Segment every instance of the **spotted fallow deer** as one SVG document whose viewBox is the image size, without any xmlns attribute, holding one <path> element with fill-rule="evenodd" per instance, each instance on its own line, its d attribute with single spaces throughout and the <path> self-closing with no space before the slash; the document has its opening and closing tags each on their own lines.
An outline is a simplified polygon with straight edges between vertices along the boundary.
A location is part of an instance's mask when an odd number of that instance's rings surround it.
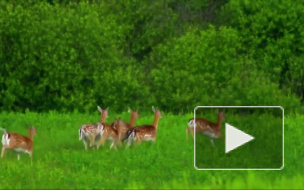
<svg viewBox="0 0 304 190">
<path fill-rule="evenodd" d="M 28 137 L 15 133 L 11 132 L 7 132 L 4 128 L 0 129 L 4 131 L 4 133 L 2 137 L 2 144 L 1 159 L 4 155 L 6 150 L 9 149 L 10 149 L 16 152 L 17 154 L 17 159 L 20 160 L 20 154 L 27 153 L 30 155 L 30 156 L 32 160 L 33 150 L 33 140 L 35 133 L 36 135 L 36 130 L 34 127 L 30 127 L 29 130 L 29 135 Z"/>
<path fill-rule="evenodd" d="M 126 136 L 128 131 L 134 127 L 135 122 L 138 118 L 138 112 L 136 111 L 134 111 L 129 108 L 128 107 L 128 111 L 131 115 L 131 117 L 129 123 L 127 123 L 120 119 L 120 118 L 115 120 L 112 125 L 113 128 L 117 130 L 118 135 L 118 139 L 120 145 L 122 141 Z"/>
<path fill-rule="evenodd" d="M 98 142 L 96 143 L 97 149 L 102 145 L 103 145 L 106 140 L 108 140 L 112 141 L 110 148 L 111 149 L 114 147 L 116 150 L 116 145 L 118 141 L 118 134 L 116 129 L 111 126 L 113 126 L 113 122 L 111 125 L 107 123 L 106 124 L 106 119 L 108 116 L 108 108 L 104 110 L 102 110 L 98 105 L 98 109 L 101 113 L 101 120 L 102 128 L 100 133 L 100 138 Z"/>
<path fill-rule="evenodd" d="M 94 124 L 83 124 L 79 130 L 79 140 L 82 140 L 84 144 L 85 149 L 86 151 L 88 147 L 88 143 L 90 142 L 90 146 L 92 146 L 96 145 L 96 138 L 100 138 L 101 137 L 103 132 L 103 128 L 104 128 L 102 123 L 105 123 L 106 119 L 107 117 L 108 119 L 108 110 L 109 108 L 103 110 L 100 106 L 97 106 L 97 109 L 100 111 L 101 115 L 100 123 Z"/>
<path fill-rule="evenodd" d="M 99 122 L 100 123 L 94 124 L 86 124 L 82 126 L 79 130 L 79 140 L 82 140 L 84 144 L 85 150 L 87 150 L 89 142 L 90 142 L 90 146 L 92 146 L 96 145 L 95 139 L 97 139 L 101 137 L 103 133 L 103 124 Z"/>
<path fill-rule="evenodd" d="M 127 146 L 128 148 L 131 144 L 134 140 L 137 146 L 143 141 L 151 141 L 155 142 L 156 140 L 157 131 L 159 119 L 163 117 L 162 116 L 159 110 L 154 108 L 152 105 L 152 109 L 154 113 L 154 118 L 153 125 L 144 125 L 135 127 L 130 131 L 128 132 L 127 137 Z"/>
<path fill-rule="evenodd" d="M 100 139 L 98 143 L 97 144 L 97 149 L 101 146 L 103 146 L 106 140 L 108 140 L 112 141 L 110 148 L 111 150 L 114 147 L 116 150 L 117 148 L 116 146 L 119 141 L 118 140 L 118 134 L 117 130 L 113 127 L 110 125 L 112 124 L 102 123 L 103 127 L 103 131 Z"/>
<path fill-rule="evenodd" d="M 193 118 L 189 120 L 188 127 L 187 125 L 186 132 L 186 138 L 188 141 L 188 133 L 190 132 L 192 136 L 193 138 L 194 136 L 194 121 L 196 124 L 196 131 L 197 133 L 201 133 L 209 137 L 211 142 L 212 146 L 216 146 L 214 144 L 214 139 L 217 138 L 222 137 L 221 130 L 221 126 L 222 122 L 225 117 L 223 112 L 218 112 L 218 114 L 217 123 L 214 123 L 202 118 L 195 118 L 195 122 Z"/>
</svg>

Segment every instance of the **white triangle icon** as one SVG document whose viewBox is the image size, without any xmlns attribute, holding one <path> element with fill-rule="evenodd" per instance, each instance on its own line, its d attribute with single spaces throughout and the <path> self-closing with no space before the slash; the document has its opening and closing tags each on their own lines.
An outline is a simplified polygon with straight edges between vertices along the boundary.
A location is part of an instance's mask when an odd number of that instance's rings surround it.
<svg viewBox="0 0 304 190">
<path fill-rule="evenodd" d="M 227 153 L 248 142 L 254 139 L 254 137 L 250 135 L 245 133 L 242 131 L 232 126 L 227 123 L 225 123 L 225 153 Z"/>
</svg>

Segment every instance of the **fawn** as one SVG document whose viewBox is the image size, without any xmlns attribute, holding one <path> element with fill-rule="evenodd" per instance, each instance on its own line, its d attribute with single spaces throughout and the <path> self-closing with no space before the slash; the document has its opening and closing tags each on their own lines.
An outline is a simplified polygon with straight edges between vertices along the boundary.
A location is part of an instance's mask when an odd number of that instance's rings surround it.
<svg viewBox="0 0 304 190">
<path fill-rule="evenodd" d="M 29 130 L 29 137 L 24 136 L 16 133 L 8 132 L 4 129 L 0 129 L 4 131 L 4 133 L 2 137 L 2 145 L 1 158 L 3 157 L 6 150 L 6 149 L 10 149 L 14 150 L 17 154 L 17 159 L 20 160 L 20 154 L 24 153 L 28 153 L 32 160 L 33 148 L 33 140 L 35 133 L 36 135 L 36 130 L 34 127 L 30 127 Z"/>
<path fill-rule="evenodd" d="M 198 132 L 208 136 L 212 145 L 215 146 L 214 143 L 214 138 L 217 138 L 222 137 L 221 130 L 221 125 L 222 121 L 225 117 L 224 116 L 224 112 L 218 112 L 218 118 L 217 123 L 214 123 L 202 118 L 196 118 L 195 121 L 197 123 L 194 123 L 194 118 L 190 119 L 188 125 L 186 129 L 186 137 L 188 141 L 188 133 L 190 132 L 193 138 L 194 132 L 194 124 L 196 124 L 196 132 Z"/>
<path fill-rule="evenodd" d="M 159 110 L 154 108 L 152 105 L 152 109 L 154 113 L 155 117 L 153 123 L 153 125 L 145 125 L 134 127 L 132 130 L 128 131 L 127 138 L 128 144 L 127 142 L 127 147 L 129 147 L 131 145 L 132 141 L 135 141 L 137 145 L 137 146 L 143 141 L 151 141 L 155 142 L 156 140 L 157 131 L 158 123 L 159 119 L 163 117 L 162 116 Z"/>
<path fill-rule="evenodd" d="M 100 111 L 101 115 L 100 123 L 94 124 L 88 124 L 82 125 L 80 129 L 79 130 L 79 140 L 82 140 L 84 144 L 85 150 L 87 150 L 89 140 L 90 142 L 90 146 L 92 146 L 96 145 L 96 138 L 100 138 L 102 136 L 103 130 L 103 124 L 108 116 L 108 108 L 104 110 L 99 106 L 97 106 L 97 109 Z"/>
</svg>

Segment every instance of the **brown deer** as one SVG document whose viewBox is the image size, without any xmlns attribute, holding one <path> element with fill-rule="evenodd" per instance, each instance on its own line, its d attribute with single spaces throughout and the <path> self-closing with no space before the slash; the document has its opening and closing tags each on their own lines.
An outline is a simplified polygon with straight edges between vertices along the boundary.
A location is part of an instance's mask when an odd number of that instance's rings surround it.
<svg viewBox="0 0 304 190">
<path fill-rule="evenodd" d="M 103 127 L 102 123 L 105 123 L 106 118 L 108 118 L 108 108 L 104 110 L 99 106 L 97 106 L 97 109 L 100 111 L 101 115 L 101 123 L 93 124 L 83 124 L 79 130 L 79 140 L 82 140 L 84 144 L 85 150 L 87 150 L 88 146 L 88 142 L 90 142 L 90 147 L 96 145 L 96 138 L 100 138 L 102 136 L 103 130 L 104 127 Z"/>
<path fill-rule="evenodd" d="M 30 127 L 29 130 L 29 137 L 24 136 L 16 133 L 8 132 L 4 129 L 0 129 L 4 131 L 4 133 L 2 137 L 2 145 L 1 158 L 3 157 L 6 150 L 6 149 L 10 149 L 14 150 L 17 154 L 17 159 L 20 160 L 20 154 L 24 153 L 28 153 L 32 160 L 33 150 L 33 140 L 35 133 L 36 135 L 36 130 L 34 127 Z"/>
<path fill-rule="evenodd" d="M 151 141 L 155 142 L 156 140 L 157 131 L 158 123 L 159 119 L 163 117 L 162 116 L 159 110 L 154 108 L 152 105 L 152 109 L 154 113 L 155 117 L 153 123 L 153 125 L 144 125 L 136 127 L 135 127 L 130 131 L 128 132 L 127 137 L 127 142 L 128 140 L 127 147 L 128 147 L 131 145 L 132 141 L 135 141 L 137 146 L 143 141 Z"/>
<path fill-rule="evenodd" d="M 98 110 L 100 111 L 101 115 L 102 132 L 100 133 L 100 137 L 101 137 L 98 143 L 96 144 L 97 148 L 98 149 L 101 145 L 103 146 L 106 140 L 111 140 L 112 142 L 110 149 L 111 149 L 114 147 L 116 150 L 116 145 L 118 141 L 118 134 L 116 129 L 114 128 L 113 127 L 114 123 L 111 124 L 111 125 L 105 122 L 105 121 L 108 116 L 108 112 L 109 108 L 102 110 L 98 105 Z"/>
<path fill-rule="evenodd" d="M 225 117 L 224 116 L 224 112 L 218 112 L 218 116 L 217 123 L 214 123 L 202 118 L 196 118 L 195 121 L 197 123 L 194 123 L 194 118 L 190 119 L 188 125 L 186 129 L 186 138 L 188 141 L 188 133 L 190 132 L 192 136 L 193 138 L 194 136 L 194 124 L 196 124 L 196 132 L 198 132 L 208 136 L 212 145 L 215 146 L 214 143 L 214 138 L 217 138 L 222 137 L 221 131 L 221 127 L 222 121 Z"/>
<path fill-rule="evenodd" d="M 120 118 L 115 120 L 112 125 L 113 128 L 117 130 L 118 134 L 118 139 L 120 145 L 122 141 L 126 136 L 128 131 L 133 128 L 135 123 L 136 119 L 138 119 L 138 115 L 137 111 L 130 110 L 130 108 L 128 108 L 128 112 L 131 113 L 131 117 L 129 123 L 127 123 L 121 120 Z"/>
<path fill-rule="evenodd" d="M 106 140 L 108 140 L 112 141 L 112 143 L 110 147 L 111 150 L 114 146 L 114 148 L 117 149 L 116 146 L 119 140 L 118 139 L 118 133 L 116 129 L 111 126 L 111 125 L 106 123 L 102 123 L 103 127 L 103 131 L 100 139 L 98 143 L 97 144 L 97 150 L 101 145 L 103 146 Z"/>
<path fill-rule="evenodd" d="M 101 114 L 101 118 L 100 122 L 103 123 L 105 123 L 107 118 L 108 118 L 108 111 L 109 107 L 103 110 L 100 106 L 97 106 L 97 107 Z"/>
</svg>

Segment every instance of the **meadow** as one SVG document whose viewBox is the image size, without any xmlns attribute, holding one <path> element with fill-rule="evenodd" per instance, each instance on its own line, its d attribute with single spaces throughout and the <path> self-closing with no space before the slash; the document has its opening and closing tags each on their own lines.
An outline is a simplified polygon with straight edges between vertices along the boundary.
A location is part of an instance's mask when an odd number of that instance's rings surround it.
<svg viewBox="0 0 304 190">
<path fill-rule="evenodd" d="M 128 149 L 122 147 L 117 150 L 109 150 L 109 142 L 98 150 L 91 148 L 85 152 L 82 141 L 79 141 L 78 130 L 83 123 L 97 123 L 100 118 L 97 111 L 93 114 L 82 114 L 76 113 L 62 114 L 54 112 L 46 113 L 35 113 L 31 112 L 21 113 L 2 112 L 0 116 L 0 125 L 9 131 L 13 131 L 28 136 L 27 126 L 36 126 L 37 134 L 34 138 L 34 150 L 32 163 L 28 155 L 22 155 L 20 161 L 17 161 L 17 155 L 12 151 L 7 151 L 4 157 L 0 161 L 0 189 L 7 189 L 99 189 L 115 189 L 119 188 L 134 189 L 208 189 L 213 188 L 220 189 L 224 188 L 235 189 L 255 189 L 259 188 L 268 189 L 280 189 L 285 188 L 304 189 L 303 177 L 304 165 L 301 160 L 304 155 L 304 148 L 302 123 L 304 123 L 304 116 L 298 115 L 285 116 L 285 166 L 283 170 L 277 171 L 197 171 L 194 167 L 194 145 L 192 140 L 186 141 L 185 130 L 189 118 L 193 117 L 192 113 L 180 115 L 162 113 L 163 117 L 159 120 L 157 143 L 145 142 L 138 147 L 133 146 Z M 140 113 L 136 125 L 153 123 L 153 111 L 144 114 Z M 114 114 L 110 110 L 107 122 L 112 122 L 115 118 L 120 116 L 124 121 L 129 121 L 129 113 Z M 210 144 L 204 145 L 211 148 Z"/>
</svg>

